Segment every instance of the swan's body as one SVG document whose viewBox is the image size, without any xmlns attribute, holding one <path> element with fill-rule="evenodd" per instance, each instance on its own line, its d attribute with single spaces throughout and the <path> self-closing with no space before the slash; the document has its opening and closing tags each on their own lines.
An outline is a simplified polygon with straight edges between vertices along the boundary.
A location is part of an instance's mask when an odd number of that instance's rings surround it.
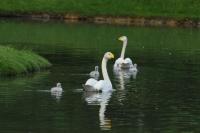
<svg viewBox="0 0 200 133">
<path fill-rule="evenodd" d="M 83 87 L 84 87 L 85 91 L 104 91 L 102 92 L 112 91 L 112 84 L 108 75 L 107 70 L 107 61 L 110 59 L 114 58 L 114 56 L 111 52 L 107 52 L 106 54 L 105 52 L 102 62 L 102 68 L 103 80 L 100 80 L 98 81 L 92 78 L 88 79 Z"/>
<path fill-rule="evenodd" d="M 89 73 L 90 77 L 97 79 L 98 79 L 99 75 L 100 75 L 98 70 L 98 66 L 95 66 L 95 70 L 91 72 L 90 71 L 90 75 Z"/>
<path fill-rule="evenodd" d="M 128 69 L 132 67 L 133 66 L 132 61 L 130 58 L 126 58 L 124 59 L 120 57 L 121 58 L 118 58 L 115 62 L 114 66 L 116 69 L 116 67 L 124 69 Z"/>
<path fill-rule="evenodd" d="M 63 90 L 61 86 L 61 83 L 57 83 L 56 87 L 51 88 L 51 92 L 62 92 Z"/>
<path fill-rule="evenodd" d="M 127 46 L 127 42 L 128 40 L 126 36 L 123 36 L 118 39 L 123 42 L 123 45 L 120 58 L 119 58 L 115 61 L 114 68 L 127 69 L 129 69 L 133 67 L 133 64 L 131 59 L 129 58 L 124 58 L 125 54 L 126 46 Z"/>
</svg>

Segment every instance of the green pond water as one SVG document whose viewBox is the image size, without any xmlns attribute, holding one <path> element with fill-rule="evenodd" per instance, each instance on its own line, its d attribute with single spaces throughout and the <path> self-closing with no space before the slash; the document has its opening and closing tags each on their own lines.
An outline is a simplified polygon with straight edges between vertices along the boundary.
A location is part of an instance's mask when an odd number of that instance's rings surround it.
<svg viewBox="0 0 200 133">
<path fill-rule="evenodd" d="M 47 58 L 53 65 L 50 70 L 33 74 L 7 78 L 5 77 L 0 77 L 0 132 L 5 133 L 76 133 L 97 133 L 99 132 L 128 133 L 200 133 L 200 39 L 200 29 L 192 29 L 153 27 L 135 27 L 108 25 L 99 25 L 83 23 L 74 24 L 62 22 L 21 21 L 19 20 L 0 20 L 0 44 L 22 49 L 30 49 Z M 116 39 L 122 35 L 127 35 L 129 40 L 126 52 L 126 56 L 132 58 L 134 62 L 138 64 L 139 72 L 132 77 L 123 77 L 122 72 L 117 76 L 114 74 L 112 68 L 115 60 L 108 61 L 108 72 L 115 90 L 117 90 L 111 93 L 87 93 L 82 91 L 82 85 L 89 77 L 88 73 L 93 70 L 95 65 L 100 65 L 103 54 L 107 51 L 112 51 L 117 58 L 120 54 L 122 44 Z M 58 95 L 52 94 L 50 90 L 57 82 L 61 82 L 64 92 Z"/>
</svg>

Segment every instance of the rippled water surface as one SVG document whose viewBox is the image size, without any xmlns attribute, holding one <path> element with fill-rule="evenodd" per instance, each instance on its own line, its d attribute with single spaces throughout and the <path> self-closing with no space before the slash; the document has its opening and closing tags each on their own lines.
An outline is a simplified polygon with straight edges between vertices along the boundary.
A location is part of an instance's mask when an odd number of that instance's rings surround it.
<svg viewBox="0 0 200 133">
<path fill-rule="evenodd" d="M 89 133 L 104 132 L 102 131 L 117 133 L 125 132 L 128 133 L 155 133 L 159 132 L 172 133 L 192 133 L 200 132 L 200 92 L 199 88 L 200 84 L 200 29 L 195 29 L 139 27 L 116 26 L 106 25 L 82 24 L 75 24 L 56 22 L 41 22 L 35 21 L 31 22 L 11 20 L 0 20 L 0 44 L 19 48 L 30 49 L 47 58 L 53 65 L 50 70 L 25 76 L 25 75 L 10 78 L 0 77 L 0 132 L 5 133 L 64 133 L 69 132 L 78 133 L 82 132 Z M 115 90 L 117 90 L 111 93 L 87 93 L 82 91 L 82 85 L 89 77 L 88 73 L 93 70 L 95 65 L 100 65 L 103 54 L 107 51 L 112 51 L 117 58 L 120 54 L 122 44 L 116 40 L 121 35 L 127 35 L 129 39 L 126 56 L 132 58 L 134 62 L 138 64 L 139 71 L 137 75 L 124 77 L 122 72 L 116 76 L 113 72 L 112 68 L 114 60 L 108 62 L 108 72 Z M 51 94 L 50 90 L 57 82 L 61 82 L 64 92 L 58 95 Z"/>
</svg>

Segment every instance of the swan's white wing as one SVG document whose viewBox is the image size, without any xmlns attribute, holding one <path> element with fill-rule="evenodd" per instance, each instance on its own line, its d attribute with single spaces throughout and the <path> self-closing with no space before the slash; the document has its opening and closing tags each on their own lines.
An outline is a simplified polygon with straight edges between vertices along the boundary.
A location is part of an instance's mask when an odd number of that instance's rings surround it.
<svg viewBox="0 0 200 133">
<path fill-rule="evenodd" d="M 119 66 L 123 63 L 123 59 L 122 58 L 118 58 L 115 62 L 114 67 L 121 67 Z"/>
<path fill-rule="evenodd" d="M 83 90 L 87 92 L 98 92 L 98 90 L 96 90 L 93 86 L 82 84 L 82 85 L 84 89 Z"/>
<path fill-rule="evenodd" d="M 133 67 L 132 60 L 130 58 L 126 58 L 121 65 L 121 67 L 127 69 Z"/>
<path fill-rule="evenodd" d="M 124 63 L 128 64 L 132 64 L 132 60 L 130 58 L 126 58 L 124 61 Z"/>
<path fill-rule="evenodd" d="M 112 84 L 104 80 L 101 80 L 97 82 L 94 87 L 95 89 L 103 91 L 104 92 L 113 90 L 112 89 Z"/>
<path fill-rule="evenodd" d="M 91 78 L 87 80 L 85 84 L 86 85 L 93 86 L 94 88 L 94 86 L 98 81 L 93 78 Z"/>
<path fill-rule="evenodd" d="M 94 88 L 95 85 L 98 81 L 92 78 L 91 78 L 87 80 L 85 84 L 82 85 L 85 91 L 99 91 L 95 89 L 97 88 Z"/>
<path fill-rule="evenodd" d="M 105 85 L 104 81 L 105 82 L 104 80 L 102 80 L 98 81 L 95 85 L 94 88 L 98 90 L 102 90 L 103 87 L 104 89 L 104 83 Z"/>
</svg>

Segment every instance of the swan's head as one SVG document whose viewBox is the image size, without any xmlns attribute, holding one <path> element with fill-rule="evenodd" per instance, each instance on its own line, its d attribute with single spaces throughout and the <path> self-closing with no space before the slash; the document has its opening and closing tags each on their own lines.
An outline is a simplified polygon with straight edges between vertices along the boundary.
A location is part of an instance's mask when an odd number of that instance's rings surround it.
<svg viewBox="0 0 200 133">
<path fill-rule="evenodd" d="M 95 66 L 95 71 L 98 71 L 98 66 Z"/>
<path fill-rule="evenodd" d="M 56 87 L 57 85 L 57 87 L 61 87 L 61 83 L 57 83 Z"/>
<path fill-rule="evenodd" d="M 113 59 L 114 58 L 114 54 L 110 52 L 107 52 L 104 54 L 104 58 L 109 59 Z"/>
<path fill-rule="evenodd" d="M 126 36 L 122 36 L 117 39 L 123 42 L 127 42 L 127 40 L 128 40 Z"/>
<path fill-rule="evenodd" d="M 137 68 L 137 64 L 134 64 L 133 67 Z"/>
</svg>

